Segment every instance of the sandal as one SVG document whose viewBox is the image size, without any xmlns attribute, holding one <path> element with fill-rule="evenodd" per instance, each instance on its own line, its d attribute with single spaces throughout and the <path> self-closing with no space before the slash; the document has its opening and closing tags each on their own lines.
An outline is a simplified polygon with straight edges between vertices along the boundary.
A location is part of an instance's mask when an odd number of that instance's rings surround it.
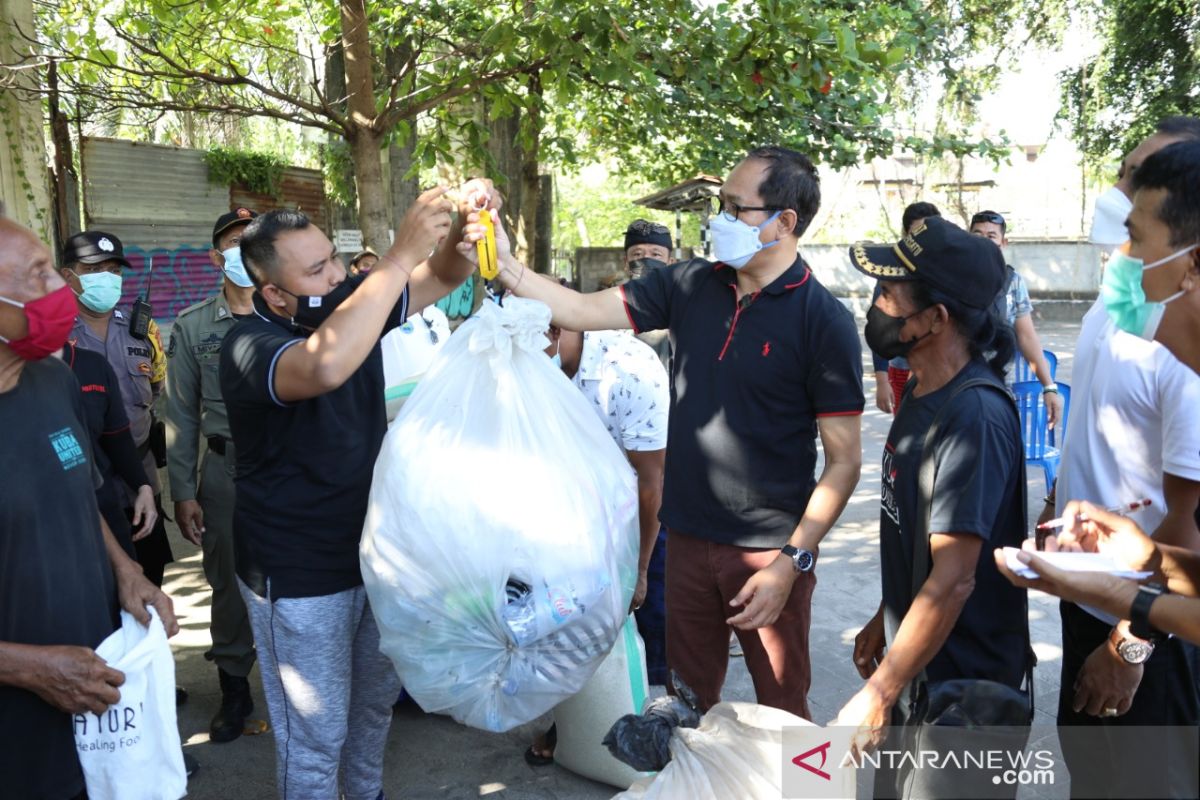
<svg viewBox="0 0 1200 800">
<path fill-rule="evenodd" d="M 538 767 L 550 765 L 554 763 L 553 755 L 549 756 L 545 756 L 540 754 L 534 749 L 535 745 L 531 745 L 524 753 L 524 760 L 531 766 Z M 554 751 L 557 743 L 557 737 L 556 724 L 552 724 L 543 737 L 543 745 L 540 749 Z"/>
</svg>

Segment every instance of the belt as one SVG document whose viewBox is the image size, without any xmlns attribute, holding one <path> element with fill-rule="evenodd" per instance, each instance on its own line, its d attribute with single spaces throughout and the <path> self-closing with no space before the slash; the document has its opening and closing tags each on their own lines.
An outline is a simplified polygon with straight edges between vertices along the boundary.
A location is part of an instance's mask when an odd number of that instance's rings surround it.
<svg viewBox="0 0 1200 800">
<path fill-rule="evenodd" d="M 207 438 L 208 449 L 218 455 L 223 456 L 226 454 L 226 448 L 227 440 L 221 436 L 211 436 Z"/>
</svg>

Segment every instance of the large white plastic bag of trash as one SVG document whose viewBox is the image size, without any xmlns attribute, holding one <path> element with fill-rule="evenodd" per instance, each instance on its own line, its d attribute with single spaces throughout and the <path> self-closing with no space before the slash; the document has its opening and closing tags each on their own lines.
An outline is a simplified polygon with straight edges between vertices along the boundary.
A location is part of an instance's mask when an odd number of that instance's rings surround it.
<svg viewBox="0 0 1200 800">
<path fill-rule="evenodd" d="M 392 659 L 405 688 L 426 711 L 446 713 L 466 725 L 501 732 L 536 718 L 582 688 L 613 645 L 624 623 L 636 579 L 638 540 L 636 482 L 631 468 L 582 394 L 544 354 L 550 311 L 543 303 L 509 297 L 502 307 L 488 301 L 453 334 L 387 433 L 376 465 L 360 555 L 364 581 L 381 635 L 381 650 Z"/>
<path fill-rule="evenodd" d="M 812 722 L 779 709 L 750 703 L 728 702 L 715 705 L 705 714 L 697 728 L 675 727 L 670 740 L 671 759 L 657 775 L 640 779 L 627 790 L 614 796 L 611 800 L 776 800 L 782 796 L 785 753 L 783 731 L 787 727 L 813 726 Z M 831 778 L 821 796 L 829 798 L 855 798 L 855 771 L 828 768 Z"/>
</svg>

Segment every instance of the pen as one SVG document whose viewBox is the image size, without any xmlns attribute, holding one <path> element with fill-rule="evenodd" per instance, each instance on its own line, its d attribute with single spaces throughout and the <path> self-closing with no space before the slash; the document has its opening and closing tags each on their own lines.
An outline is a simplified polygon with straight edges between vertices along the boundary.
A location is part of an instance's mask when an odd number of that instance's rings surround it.
<svg viewBox="0 0 1200 800">
<path fill-rule="evenodd" d="M 1139 510 L 1152 504 L 1151 499 L 1145 498 L 1140 500 L 1113 507 L 1106 509 L 1109 513 L 1121 514 L 1133 512 Z M 1037 526 L 1037 530 L 1047 530 L 1063 527 L 1068 524 L 1069 519 L 1065 517 L 1055 518 Z M 1085 521 L 1087 518 L 1081 514 L 1076 518 L 1080 521 Z"/>
</svg>

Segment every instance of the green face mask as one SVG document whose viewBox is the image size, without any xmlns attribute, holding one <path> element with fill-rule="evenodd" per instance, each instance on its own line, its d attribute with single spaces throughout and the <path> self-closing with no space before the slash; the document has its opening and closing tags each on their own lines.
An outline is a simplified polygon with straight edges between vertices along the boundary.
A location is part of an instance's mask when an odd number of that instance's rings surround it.
<svg viewBox="0 0 1200 800">
<path fill-rule="evenodd" d="M 1199 246 L 1195 244 L 1148 265 L 1119 251 L 1113 254 L 1106 266 L 1101 288 L 1101 296 L 1110 317 L 1119 329 L 1152 342 L 1165 312 L 1165 306 L 1183 294 L 1182 290 L 1160 301 L 1147 301 L 1142 285 L 1142 273 L 1146 270 L 1156 268 L 1192 251 Z"/>
<path fill-rule="evenodd" d="M 122 275 L 106 272 L 91 274 L 78 275 L 83 291 L 79 296 L 80 301 L 88 308 L 97 313 L 106 313 L 112 310 L 117 304 L 120 298 L 122 290 Z"/>
</svg>

